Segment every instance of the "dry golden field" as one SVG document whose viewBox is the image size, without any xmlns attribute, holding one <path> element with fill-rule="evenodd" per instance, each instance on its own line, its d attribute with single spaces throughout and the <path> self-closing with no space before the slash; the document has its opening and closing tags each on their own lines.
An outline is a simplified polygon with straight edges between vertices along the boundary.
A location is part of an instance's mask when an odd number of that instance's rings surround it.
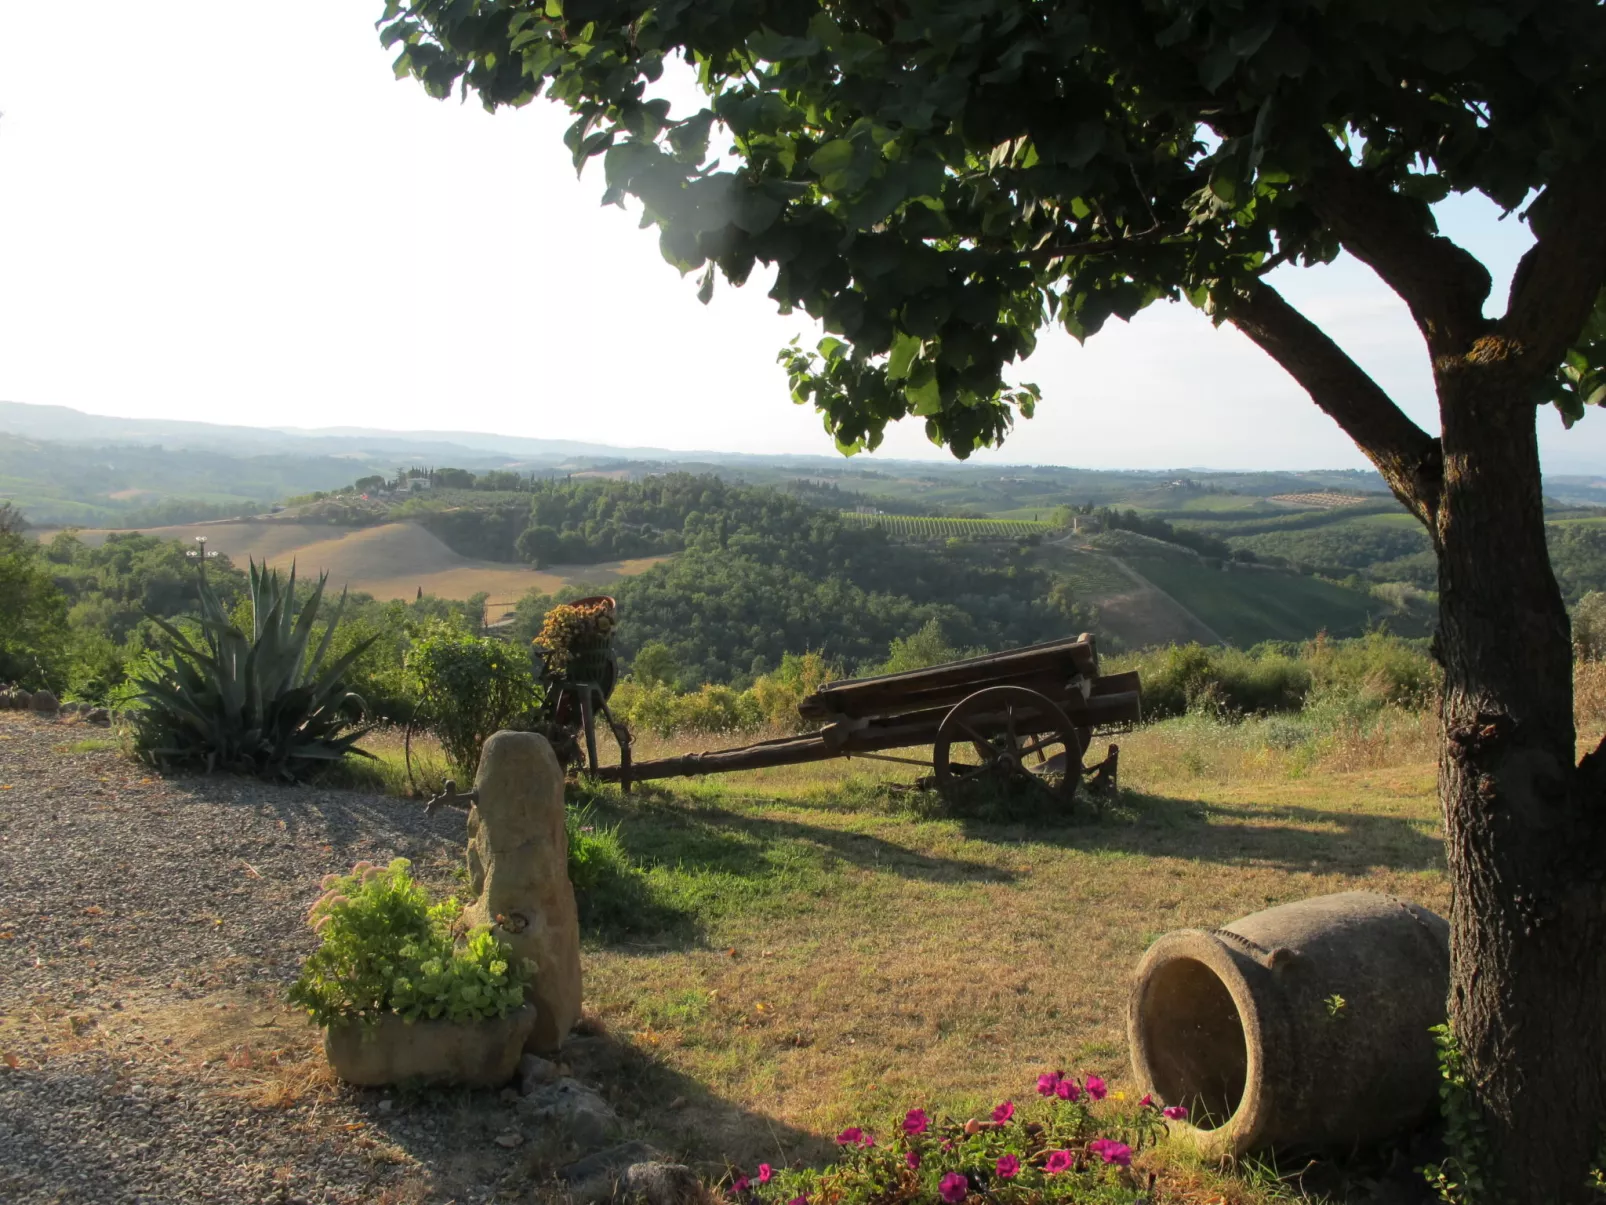
<svg viewBox="0 0 1606 1205">
<path fill-rule="evenodd" d="M 450 599 L 466 599 L 479 592 L 513 600 L 532 589 L 550 592 L 581 582 L 601 584 L 641 572 L 664 558 L 654 557 L 581 566 L 564 566 L 538 571 L 522 565 L 468 558 L 457 554 L 424 527 L 408 521 L 361 528 L 337 528 L 330 525 L 269 520 L 244 520 L 200 523 L 148 529 L 145 535 L 188 542 L 205 535 L 209 550 L 221 552 L 242 567 L 248 558 L 286 568 L 293 560 L 301 575 L 327 571 L 332 583 L 382 599 L 412 599 L 418 592 Z M 97 545 L 110 533 L 105 529 L 79 531 L 84 542 Z"/>
</svg>

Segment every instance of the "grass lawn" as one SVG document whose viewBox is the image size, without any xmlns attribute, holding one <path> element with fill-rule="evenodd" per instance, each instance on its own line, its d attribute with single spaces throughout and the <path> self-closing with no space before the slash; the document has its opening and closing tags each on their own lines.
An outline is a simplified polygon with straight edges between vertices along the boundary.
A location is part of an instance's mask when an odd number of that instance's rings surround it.
<svg viewBox="0 0 1606 1205">
<path fill-rule="evenodd" d="M 614 1069 L 642 1084 L 640 1124 L 661 1142 L 701 1160 L 819 1159 L 830 1135 L 851 1122 L 877 1123 L 915 1104 L 965 1117 L 1029 1092 L 1038 1072 L 1056 1067 L 1103 1074 L 1118 1091 L 1129 1086 L 1123 1014 L 1132 970 L 1147 945 L 1171 928 L 1217 925 L 1276 903 L 1354 887 L 1399 894 L 1442 912 L 1447 908 L 1429 721 L 1405 716 L 1370 736 L 1326 737 L 1289 718 L 1233 726 L 1182 719 L 1122 737 L 1123 796 L 1103 813 L 1063 827 L 922 818 L 889 785 L 913 780 L 917 769 L 861 760 L 690 780 L 623 796 L 613 789 L 581 793 L 597 830 L 612 828 L 634 865 L 621 914 L 588 932 L 584 957 L 586 1010 L 621 1055 Z M 721 745 L 720 738 L 641 738 L 637 758 Z"/>
</svg>

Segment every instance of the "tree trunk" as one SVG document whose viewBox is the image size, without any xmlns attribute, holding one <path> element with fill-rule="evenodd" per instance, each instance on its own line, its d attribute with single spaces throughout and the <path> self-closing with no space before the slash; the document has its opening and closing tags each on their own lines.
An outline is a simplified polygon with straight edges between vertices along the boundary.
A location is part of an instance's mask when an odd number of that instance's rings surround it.
<svg viewBox="0 0 1606 1205">
<path fill-rule="evenodd" d="M 1445 672 L 1440 783 L 1453 896 L 1450 1014 L 1488 1131 L 1478 1169 L 1494 1179 L 1498 1200 L 1551 1203 L 1589 1200 L 1586 1179 L 1599 1154 L 1606 1115 L 1606 898 L 1602 776 L 1596 765 L 1576 766 L 1571 644 L 1567 614 L 1550 566 L 1545 540 L 1534 405 L 1523 402 L 1499 364 L 1475 364 L 1472 359 L 1439 380 L 1443 433 L 1443 486 L 1432 533 L 1439 557 L 1440 619 L 1437 647 Z"/>
</svg>

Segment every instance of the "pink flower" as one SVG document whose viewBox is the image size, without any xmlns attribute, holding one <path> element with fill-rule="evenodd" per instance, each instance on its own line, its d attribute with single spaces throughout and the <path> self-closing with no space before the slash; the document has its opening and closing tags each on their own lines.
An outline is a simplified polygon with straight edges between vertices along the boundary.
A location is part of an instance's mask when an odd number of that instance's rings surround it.
<svg viewBox="0 0 1606 1205">
<path fill-rule="evenodd" d="M 1146 1093 L 1138 1103 L 1138 1107 L 1155 1107 L 1152 1094 Z"/>
<path fill-rule="evenodd" d="M 1104 1081 L 1099 1076 L 1087 1075 L 1085 1082 L 1086 1090 L 1090 1098 L 1094 1101 L 1103 1100 L 1107 1094 L 1107 1089 Z"/>
<path fill-rule="evenodd" d="M 750 1187 L 750 1181 L 745 1175 L 741 1175 L 731 1184 L 731 1192 L 734 1194 L 740 1194 L 746 1192 Z"/>
<path fill-rule="evenodd" d="M 1132 1154 L 1131 1148 L 1126 1144 L 1113 1140 L 1100 1138 L 1088 1143 L 1089 1152 L 1096 1155 L 1106 1163 L 1126 1167 L 1130 1165 Z"/>
<path fill-rule="evenodd" d="M 908 1111 L 902 1123 L 903 1130 L 906 1135 L 913 1136 L 924 1134 L 929 1126 L 929 1118 L 923 1109 L 915 1108 Z"/>
<path fill-rule="evenodd" d="M 759 1183 L 768 1183 L 774 1174 L 770 1164 L 762 1163 L 758 1166 L 758 1172 L 757 1176 Z"/>
<path fill-rule="evenodd" d="M 1188 1109 L 1183 1106 L 1167 1106 L 1162 1111 L 1164 1117 L 1173 1120 L 1186 1120 L 1188 1116 Z"/>
<path fill-rule="evenodd" d="M 1061 1079 L 1056 1086 L 1056 1094 L 1059 1099 L 1074 1103 L 1081 1096 L 1081 1090 L 1075 1078 L 1066 1077 Z"/>
<path fill-rule="evenodd" d="M 912 1170 L 918 1170 L 921 1162 L 921 1157 L 919 1151 L 911 1150 L 905 1154 L 905 1162 L 907 1167 Z"/>
<path fill-rule="evenodd" d="M 1063 1076 L 1058 1072 L 1039 1075 L 1037 1082 L 1037 1092 L 1044 1097 L 1053 1097 Z"/>
<path fill-rule="evenodd" d="M 963 1174 L 957 1173 L 949 1173 L 942 1178 L 939 1187 L 939 1194 L 942 1200 L 949 1205 L 959 1205 L 969 1194 L 969 1182 Z"/>
<path fill-rule="evenodd" d="M 1007 1100 L 992 1110 L 991 1117 L 994 1122 L 1001 1124 L 1007 1122 L 1014 1116 L 1015 1108 L 1012 1101 Z"/>
<path fill-rule="evenodd" d="M 1020 1162 L 1017 1156 L 1010 1154 L 1005 1154 L 998 1159 L 996 1165 L 996 1174 L 1003 1179 L 1011 1179 L 1018 1175 L 1020 1168 Z"/>
<path fill-rule="evenodd" d="M 840 1132 L 835 1141 L 840 1145 L 858 1145 L 864 1137 L 862 1129 L 856 1127 L 850 1127 Z"/>
<path fill-rule="evenodd" d="M 876 1145 L 873 1136 L 866 1132 L 860 1138 L 858 1145 L 864 1148 L 871 1148 Z"/>
<path fill-rule="evenodd" d="M 790 1200 L 786 1205 L 808 1205 L 807 1194 L 802 1194 Z"/>
<path fill-rule="evenodd" d="M 1067 1150 L 1060 1150 L 1050 1153 L 1043 1168 L 1048 1175 L 1057 1174 L 1071 1169 L 1074 1163 L 1073 1155 Z"/>
</svg>

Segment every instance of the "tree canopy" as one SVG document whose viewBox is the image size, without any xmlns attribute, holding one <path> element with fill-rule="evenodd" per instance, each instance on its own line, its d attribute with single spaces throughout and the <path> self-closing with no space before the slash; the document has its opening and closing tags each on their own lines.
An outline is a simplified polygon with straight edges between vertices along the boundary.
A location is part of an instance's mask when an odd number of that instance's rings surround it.
<svg viewBox="0 0 1606 1205">
<path fill-rule="evenodd" d="M 1339 349 L 1264 282 L 1273 266 L 1330 262 L 1343 246 L 1373 267 L 1409 304 L 1431 343 L 1497 327 L 1482 315 L 1491 279 L 1475 258 L 1437 234 L 1430 204 L 1453 192 L 1481 192 L 1544 235 L 1591 213 L 1603 175 L 1596 149 L 1606 110 L 1600 77 L 1606 22 L 1594 0 L 1445 3 L 1435 0 L 1145 0 L 1133 3 L 913 0 L 895 4 L 801 0 L 388 0 L 381 36 L 400 51 L 395 67 L 438 95 L 475 91 L 488 108 L 524 104 L 544 91 L 576 113 L 566 138 L 577 167 L 601 158 L 608 201 L 639 200 L 669 262 L 700 277 L 706 299 L 718 273 L 740 285 L 760 262 L 776 266 L 775 302 L 820 318 L 829 334 L 816 349 L 783 352 L 797 400 L 814 403 L 841 449 L 875 448 L 887 423 L 912 413 L 959 456 L 1001 440 L 1039 394 L 1008 375 L 1050 322 L 1082 339 L 1158 300 L 1184 299 L 1240 326 L 1311 391 L 1400 487 L 1431 452 L 1425 437 Z M 1540 388 L 1570 422 L 1606 399 L 1606 312 L 1596 306 L 1602 257 L 1560 252 L 1543 237 L 1519 270 L 1499 333 L 1544 367 Z M 707 105 L 679 115 L 653 89 L 675 56 L 694 65 Z"/>
</svg>

